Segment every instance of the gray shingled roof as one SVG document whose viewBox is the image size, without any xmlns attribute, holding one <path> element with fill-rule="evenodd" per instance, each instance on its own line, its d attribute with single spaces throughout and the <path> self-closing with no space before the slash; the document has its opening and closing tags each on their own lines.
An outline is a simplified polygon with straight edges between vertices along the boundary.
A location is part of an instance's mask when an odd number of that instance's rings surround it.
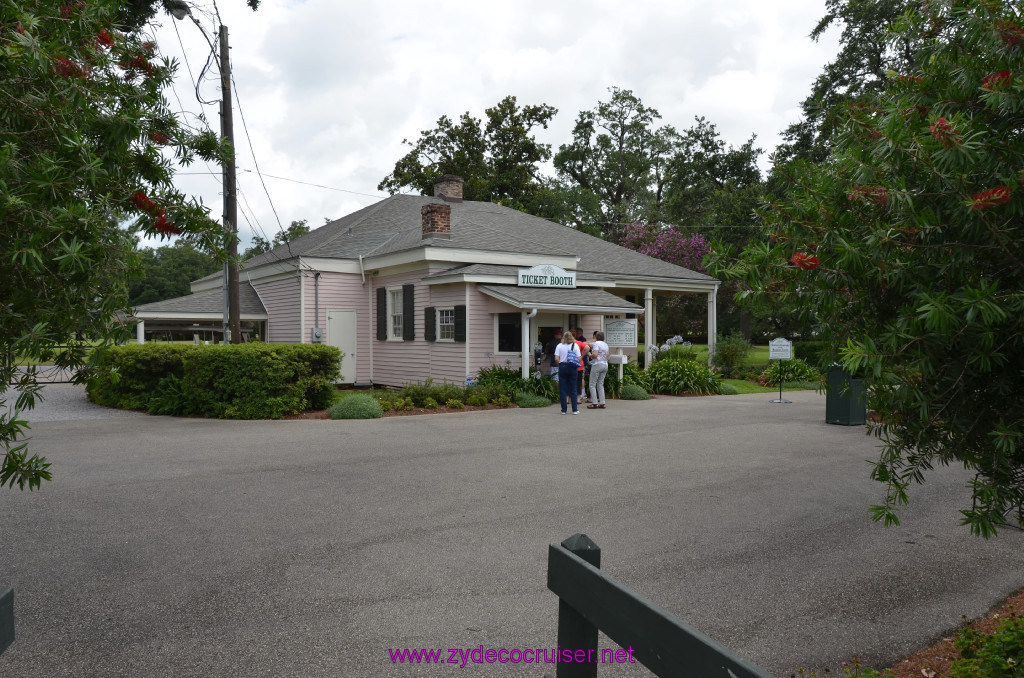
<svg viewBox="0 0 1024 678">
<path fill-rule="evenodd" d="M 197 313 L 222 313 L 224 309 L 224 298 L 222 289 L 214 289 L 175 298 L 141 305 L 135 308 L 136 316 L 140 313 L 158 313 L 165 314 L 180 313 L 184 316 Z M 267 312 L 251 284 L 247 282 L 239 282 L 239 307 L 241 315 L 259 315 L 266 316 Z"/>
<path fill-rule="evenodd" d="M 451 240 L 434 239 L 429 242 L 433 247 L 544 255 L 563 255 L 581 257 L 576 271 L 671 278 L 683 280 L 714 280 L 709 276 L 643 255 L 554 222 L 488 202 L 466 201 L 446 203 L 451 207 Z M 250 259 L 243 268 L 290 259 L 299 256 L 350 259 L 388 254 L 421 247 L 421 208 L 428 203 L 444 203 L 442 199 L 427 196 L 395 195 L 323 226 L 284 245 Z"/>
<path fill-rule="evenodd" d="M 507 300 L 522 308 L 538 305 L 547 306 L 556 306 L 584 310 L 588 308 L 616 309 L 621 312 L 642 312 L 644 308 L 598 288 L 586 288 L 564 289 L 533 287 L 521 287 L 514 285 L 478 285 L 478 289 L 486 294 Z"/>
<path fill-rule="evenodd" d="M 425 280 L 453 275 L 477 275 L 510 276 L 514 278 L 518 276 L 518 271 L 523 267 L 491 264 L 467 264 L 434 273 L 423 278 Z M 577 275 L 577 280 L 599 280 L 606 277 L 588 272 L 582 272 Z"/>
</svg>

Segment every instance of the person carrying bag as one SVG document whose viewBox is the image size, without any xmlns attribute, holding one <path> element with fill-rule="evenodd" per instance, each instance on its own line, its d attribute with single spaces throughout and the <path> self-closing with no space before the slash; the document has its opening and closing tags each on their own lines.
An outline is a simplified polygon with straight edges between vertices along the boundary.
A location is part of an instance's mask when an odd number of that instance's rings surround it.
<svg viewBox="0 0 1024 678">
<path fill-rule="evenodd" d="M 567 396 L 571 396 L 572 411 L 574 415 L 578 414 L 578 401 L 577 378 L 578 371 L 582 364 L 582 355 L 579 348 L 574 341 L 573 332 L 567 331 L 563 333 L 561 342 L 555 350 L 555 358 L 558 364 L 559 376 L 559 394 L 561 410 L 561 414 L 567 414 Z"/>
</svg>

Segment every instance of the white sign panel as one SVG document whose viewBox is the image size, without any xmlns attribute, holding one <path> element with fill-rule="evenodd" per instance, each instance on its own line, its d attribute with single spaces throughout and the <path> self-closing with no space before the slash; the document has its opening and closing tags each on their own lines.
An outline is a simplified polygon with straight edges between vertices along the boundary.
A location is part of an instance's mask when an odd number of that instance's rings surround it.
<svg viewBox="0 0 1024 678">
<path fill-rule="evenodd" d="M 539 265 L 531 268 L 518 270 L 517 285 L 529 287 L 568 288 L 576 288 L 576 273 L 572 271 L 567 271 L 558 266 L 550 265 Z"/>
<path fill-rule="evenodd" d="M 769 360 L 777 359 L 780 360 L 788 360 L 792 359 L 792 342 L 783 338 L 775 338 L 769 344 Z"/>
<path fill-rule="evenodd" d="M 605 321 L 605 340 L 609 347 L 637 347 L 637 319 L 624 319 L 620 320 Z"/>
</svg>

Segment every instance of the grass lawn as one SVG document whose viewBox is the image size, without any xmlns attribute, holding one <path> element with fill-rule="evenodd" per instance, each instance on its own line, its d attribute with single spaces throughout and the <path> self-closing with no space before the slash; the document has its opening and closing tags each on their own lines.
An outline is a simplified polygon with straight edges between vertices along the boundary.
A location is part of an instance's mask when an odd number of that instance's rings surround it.
<svg viewBox="0 0 1024 678">
<path fill-rule="evenodd" d="M 761 386 L 755 382 L 736 379 L 723 379 L 721 383 L 733 385 L 740 394 L 765 393 L 779 392 L 778 386 L 766 387 Z M 813 382 L 792 382 L 783 384 L 783 391 L 808 390 L 815 390 L 821 385 Z"/>
</svg>

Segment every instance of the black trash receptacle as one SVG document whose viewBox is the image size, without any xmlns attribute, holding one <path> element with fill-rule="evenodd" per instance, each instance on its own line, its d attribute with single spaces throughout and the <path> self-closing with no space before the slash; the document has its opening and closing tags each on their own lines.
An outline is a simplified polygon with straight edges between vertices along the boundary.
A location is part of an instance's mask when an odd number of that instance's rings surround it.
<svg viewBox="0 0 1024 678">
<path fill-rule="evenodd" d="M 866 404 L 864 380 L 856 377 L 839 368 L 831 368 L 827 376 L 826 411 L 826 423 L 850 426 L 866 424 Z"/>
</svg>

